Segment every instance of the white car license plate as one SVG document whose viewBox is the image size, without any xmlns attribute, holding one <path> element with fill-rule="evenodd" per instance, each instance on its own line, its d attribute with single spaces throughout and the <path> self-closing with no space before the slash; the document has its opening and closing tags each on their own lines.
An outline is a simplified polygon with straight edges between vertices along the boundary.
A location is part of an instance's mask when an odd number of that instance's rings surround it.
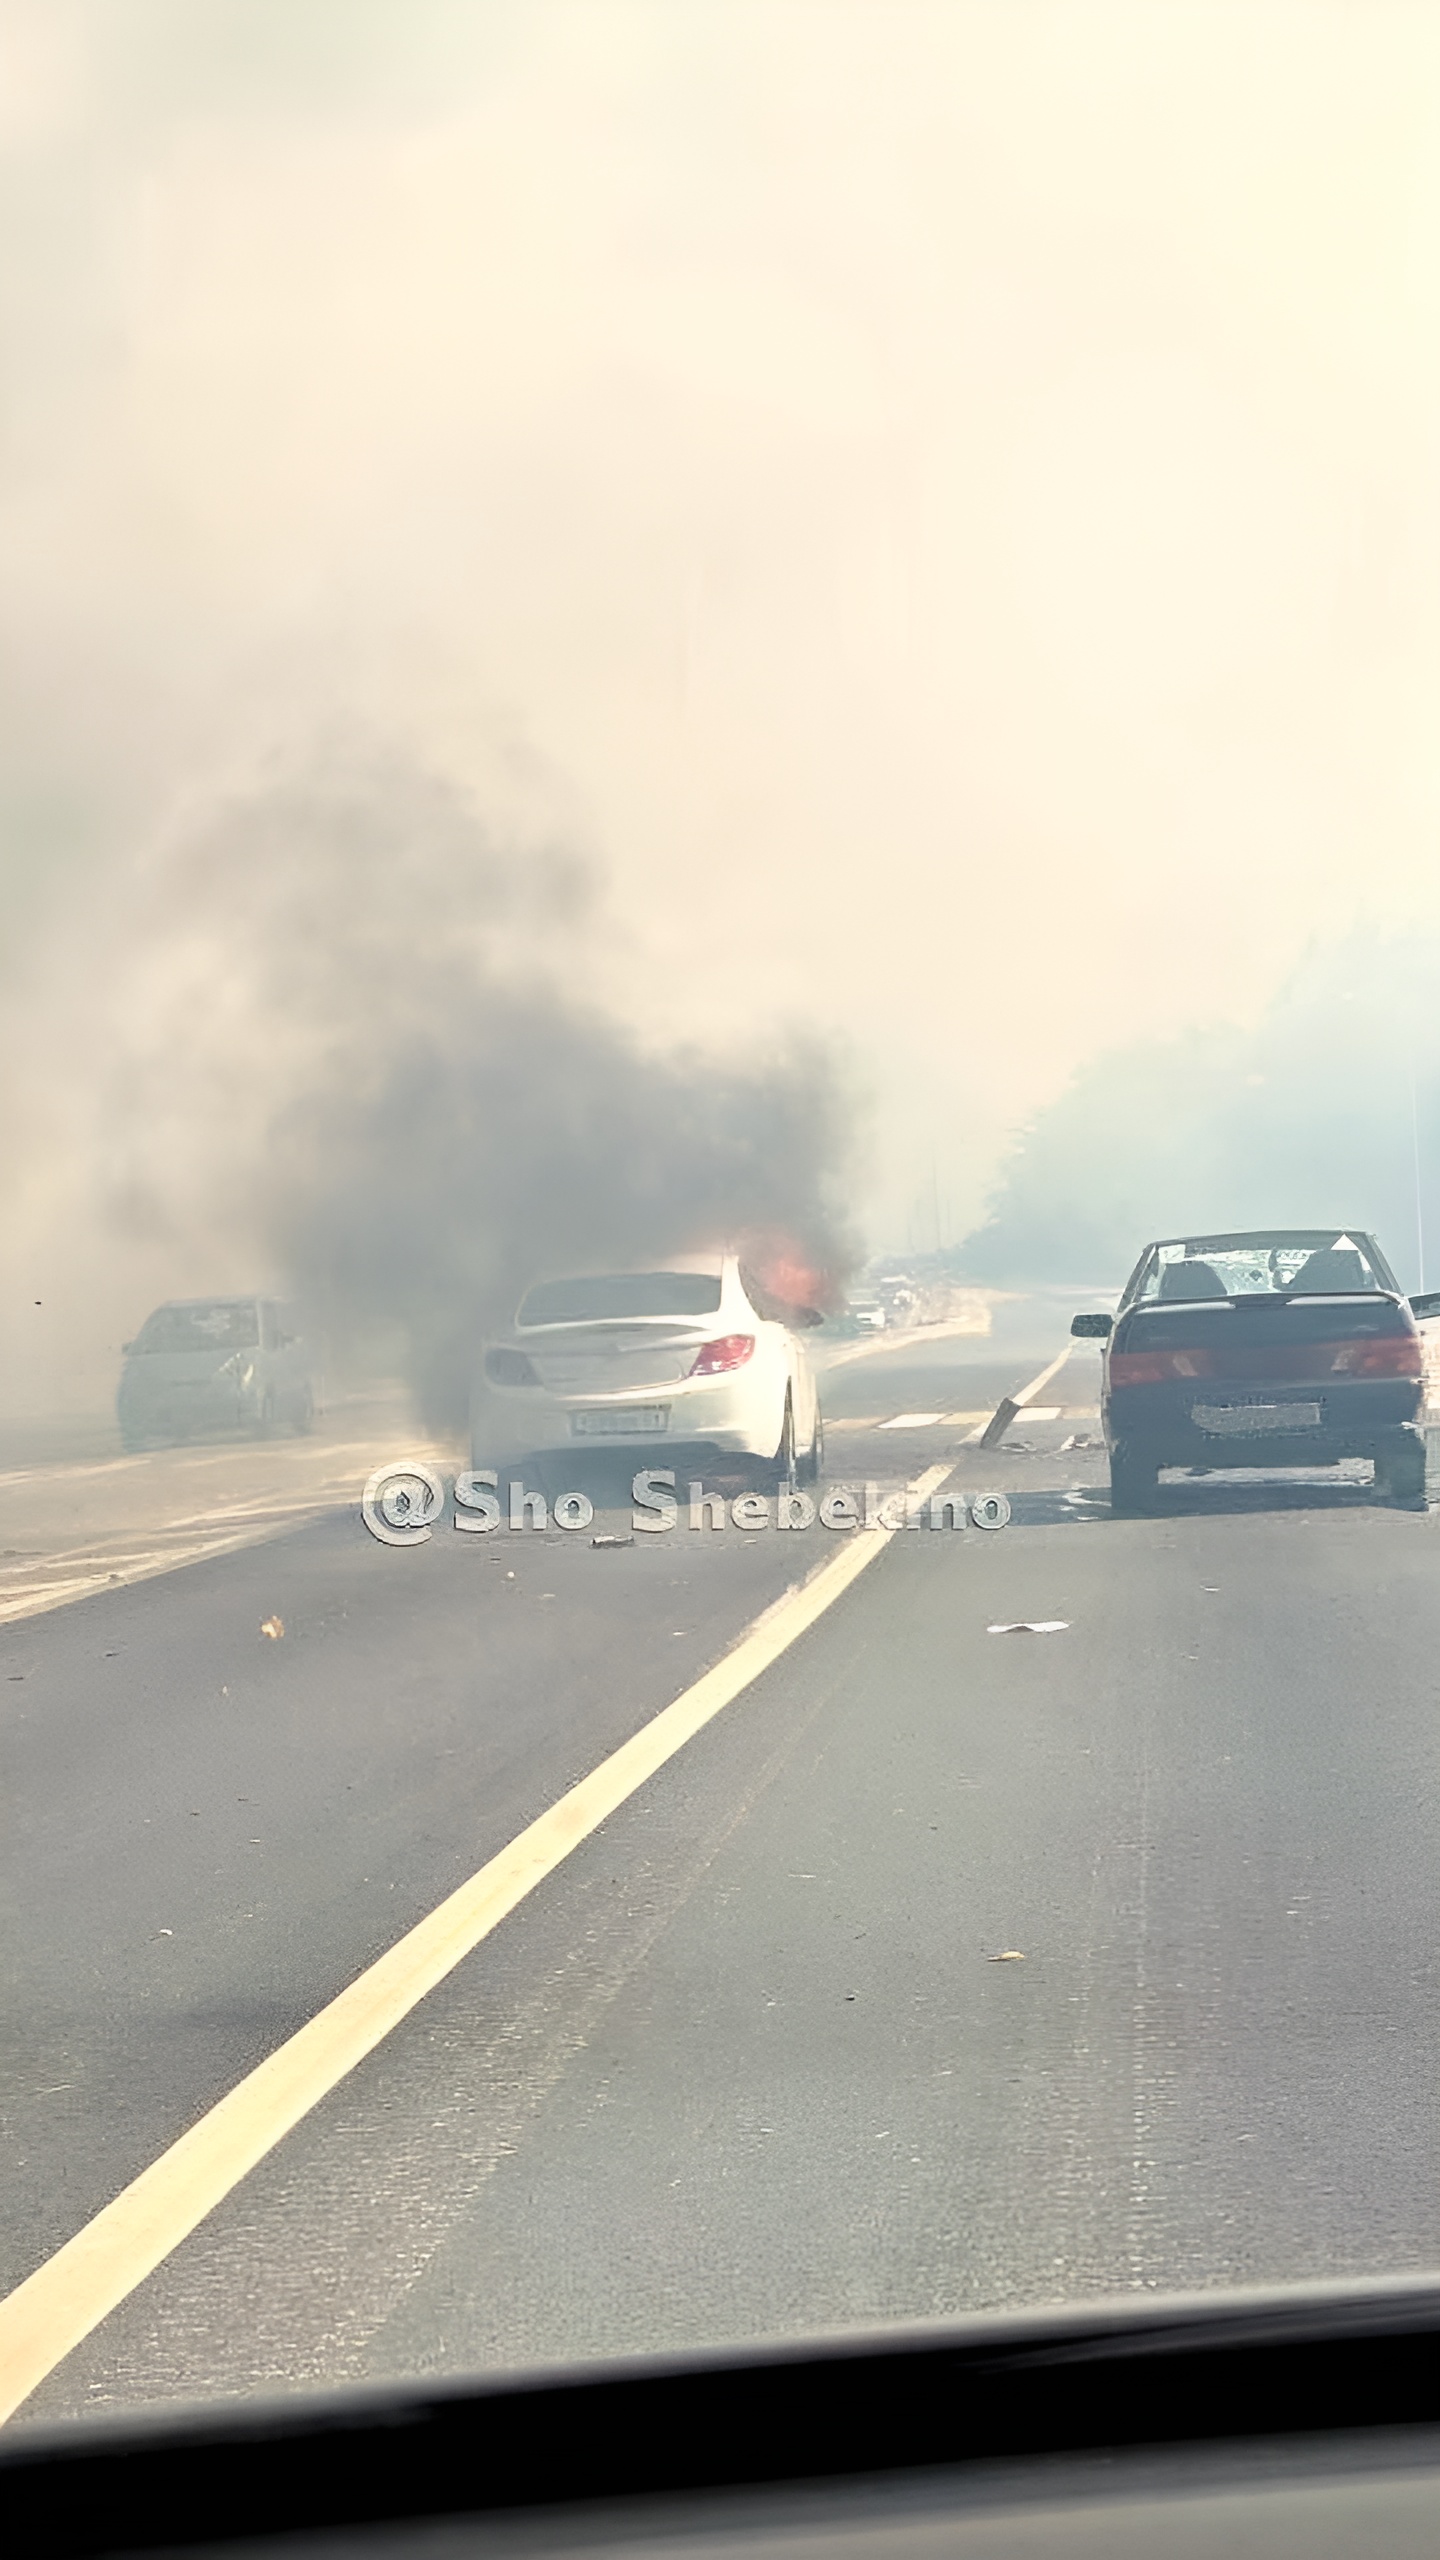
<svg viewBox="0 0 1440 2560">
<path fill-rule="evenodd" d="M 1249 1433 L 1267 1433 L 1320 1427 L 1322 1416 L 1318 1402 L 1296 1402 L 1280 1404 L 1249 1403 L 1213 1406 L 1198 1404 L 1192 1407 L 1192 1420 L 1200 1430 L 1216 1436 L 1239 1436 Z"/>
<path fill-rule="evenodd" d="M 629 1408 L 608 1408 L 574 1413 L 571 1417 L 573 1431 L 580 1436 L 611 1437 L 664 1432 L 669 1426 L 669 1408 L 662 1406 L 638 1406 Z"/>
</svg>

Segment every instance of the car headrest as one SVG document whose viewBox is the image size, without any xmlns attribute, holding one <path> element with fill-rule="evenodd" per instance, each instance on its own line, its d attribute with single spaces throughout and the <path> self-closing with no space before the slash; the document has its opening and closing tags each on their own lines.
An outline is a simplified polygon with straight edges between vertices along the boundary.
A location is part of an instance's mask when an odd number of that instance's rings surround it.
<svg viewBox="0 0 1440 2560">
<path fill-rule="evenodd" d="M 1315 1250 L 1299 1268 L 1288 1285 L 1292 1292 L 1309 1293 L 1338 1293 L 1372 1289 L 1375 1283 L 1358 1250 L 1328 1248 Z"/>
<path fill-rule="evenodd" d="M 1222 1298 L 1227 1295 L 1223 1281 L 1210 1264 L 1198 1260 L 1182 1260 L 1163 1265 L 1157 1297 L 1163 1301 L 1172 1301 Z"/>
</svg>

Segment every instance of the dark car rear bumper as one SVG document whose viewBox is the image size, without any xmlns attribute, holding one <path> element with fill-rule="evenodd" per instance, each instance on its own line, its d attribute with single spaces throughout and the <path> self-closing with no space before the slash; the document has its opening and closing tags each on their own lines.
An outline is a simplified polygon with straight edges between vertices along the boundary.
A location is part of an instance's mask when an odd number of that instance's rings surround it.
<svg viewBox="0 0 1440 2560">
<path fill-rule="evenodd" d="M 1324 1466 L 1352 1459 L 1375 1459 L 1393 1449 L 1398 1436 L 1417 1437 L 1422 1391 L 1418 1384 L 1403 1379 L 1303 1387 L 1290 1382 L 1271 1392 L 1248 1380 L 1241 1389 L 1208 1382 L 1203 1394 L 1173 1384 L 1132 1386 L 1114 1390 L 1104 1399 L 1105 1439 L 1156 1465 L 1223 1468 Z M 1321 1420 L 1271 1430 L 1255 1429 L 1227 1435 L 1197 1425 L 1190 1411 L 1196 1401 L 1219 1407 L 1229 1402 L 1293 1407 L 1318 1406 Z"/>
</svg>

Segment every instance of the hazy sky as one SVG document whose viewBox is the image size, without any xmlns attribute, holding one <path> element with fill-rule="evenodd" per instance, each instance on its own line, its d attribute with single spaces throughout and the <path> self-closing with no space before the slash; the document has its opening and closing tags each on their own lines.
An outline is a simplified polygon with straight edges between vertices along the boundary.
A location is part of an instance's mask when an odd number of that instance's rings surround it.
<svg viewBox="0 0 1440 2560">
<path fill-rule="evenodd" d="M 846 1032 L 881 1103 L 871 1197 L 877 1238 L 899 1242 L 935 1150 L 952 1229 L 971 1222 L 1003 1133 L 1102 1044 L 1260 1005 L 1312 937 L 1363 919 L 1440 921 L 1440 5 L 1380 0 L 1069 0 L 754 0 L 509 5 L 457 0 L 0 0 L 0 308 L 7 346 L 0 439 L 0 819 L 11 935 L 58 890 L 84 930 L 84 865 L 125 860 L 265 759 L 320 733 L 376 734 L 603 859 L 620 923 L 608 990 L 658 1035 L 812 1019 Z"/>
</svg>

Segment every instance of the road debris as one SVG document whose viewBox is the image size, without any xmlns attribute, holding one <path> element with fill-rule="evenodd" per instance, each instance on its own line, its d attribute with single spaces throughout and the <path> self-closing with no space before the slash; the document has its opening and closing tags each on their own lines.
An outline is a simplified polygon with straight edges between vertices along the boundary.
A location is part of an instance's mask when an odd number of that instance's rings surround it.
<svg viewBox="0 0 1440 2560">
<path fill-rule="evenodd" d="M 1021 1621 L 996 1623 L 987 1626 L 987 1632 L 993 1635 L 1013 1635 L 1017 1634 L 1040 1635 L 1068 1630 L 1070 1621 Z"/>
<path fill-rule="evenodd" d="M 603 1534 L 592 1536 L 591 1543 L 593 1549 L 615 1549 L 634 1546 L 635 1542 L 633 1534 Z"/>
<path fill-rule="evenodd" d="M 260 1631 L 263 1637 L 276 1641 L 283 1639 L 285 1633 L 284 1620 L 277 1615 L 266 1619 L 261 1625 Z"/>
<path fill-rule="evenodd" d="M 1022 1407 L 1016 1399 L 1004 1398 L 979 1437 L 978 1445 L 983 1449 L 992 1449 L 998 1446 L 1017 1417 Z"/>
<path fill-rule="evenodd" d="M 1001 1963 L 1020 1962 L 1026 1960 L 1023 1951 L 1011 1949 L 998 1952 L 989 1960 L 994 1963 Z"/>
</svg>

